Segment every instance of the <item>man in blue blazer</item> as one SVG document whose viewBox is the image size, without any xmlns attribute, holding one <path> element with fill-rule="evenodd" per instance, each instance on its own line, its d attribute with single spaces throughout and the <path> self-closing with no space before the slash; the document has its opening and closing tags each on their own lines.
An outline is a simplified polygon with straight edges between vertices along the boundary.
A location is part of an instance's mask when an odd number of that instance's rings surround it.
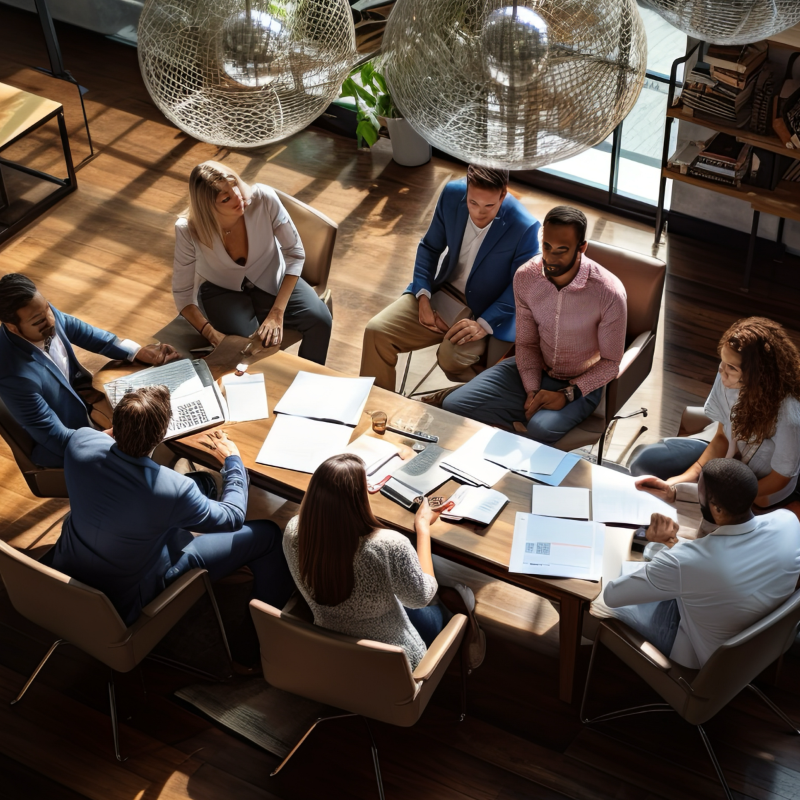
<svg viewBox="0 0 800 800">
<path fill-rule="evenodd" d="M 41 467 L 61 467 L 69 439 L 76 429 L 93 425 L 89 416 L 91 402 L 102 397 L 92 389 L 92 374 L 78 363 L 72 345 L 115 359 L 134 360 L 153 366 L 180 358 L 179 354 L 169 345 L 157 344 L 142 347 L 130 340 L 121 340 L 113 334 L 91 326 L 74 317 L 62 313 L 49 304 L 30 279 L 21 274 L 11 273 L 0 278 L 0 378 L 0 397 L 14 418 L 35 441 L 31 459 Z"/>
<path fill-rule="evenodd" d="M 360 375 L 374 377 L 377 386 L 394 391 L 396 386 L 396 367 L 398 354 L 440 344 L 436 359 L 450 381 L 468 381 L 478 373 L 475 367 L 485 349 L 488 333 L 508 343 L 515 338 L 515 307 L 512 281 L 518 268 L 538 254 L 540 224 L 507 190 L 509 172 L 469 165 L 466 180 L 448 183 L 440 195 L 430 227 L 418 246 L 413 278 L 403 296 L 370 320 L 364 334 Z M 452 319 L 453 301 L 467 308 Z"/>
<path fill-rule="evenodd" d="M 157 385 L 126 394 L 113 411 L 113 436 L 87 427 L 74 432 L 67 445 L 64 468 L 71 508 L 56 546 L 45 556 L 45 563 L 106 594 L 126 624 L 135 622 L 143 608 L 180 575 L 196 567 L 207 568 L 212 582 L 246 565 L 254 574 L 254 596 L 280 609 L 295 587 L 283 553 L 281 530 L 270 520 L 245 521 L 247 502 L 247 475 L 236 445 L 220 430 L 198 435 L 198 440 L 214 454 L 222 467 L 223 489 L 219 502 L 206 498 L 193 480 L 155 462 L 149 456 L 165 435 L 171 414 L 169 390 Z M 194 537 L 192 531 L 206 535 Z"/>
</svg>

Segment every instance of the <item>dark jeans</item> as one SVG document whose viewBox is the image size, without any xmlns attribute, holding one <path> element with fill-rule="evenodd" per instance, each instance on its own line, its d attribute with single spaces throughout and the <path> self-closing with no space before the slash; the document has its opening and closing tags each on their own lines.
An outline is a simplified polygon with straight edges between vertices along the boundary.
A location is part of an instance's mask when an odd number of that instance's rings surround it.
<svg viewBox="0 0 800 800">
<path fill-rule="evenodd" d="M 708 446 L 707 442 L 700 440 L 681 437 L 664 439 L 657 443 L 646 445 L 637 450 L 629 465 L 630 473 L 635 476 L 653 475 L 664 480 L 680 475 L 692 466 Z"/>
<path fill-rule="evenodd" d="M 276 297 L 250 284 L 240 292 L 223 288 L 205 281 L 199 288 L 198 301 L 201 309 L 213 327 L 225 334 L 233 334 L 246 337 L 251 335 L 265 319 L 273 307 Z M 288 301 L 284 316 L 284 328 L 302 333 L 302 339 L 299 350 L 299 356 L 323 365 L 325 362 L 331 334 L 332 320 L 329 310 L 310 285 L 300 277 Z"/>
<path fill-rule="evenodd" d="M 643 636 L 663 654 L 669 658 L 676 636 L 681 619 L 677 601 L 673 599 L 636 605 L 624 606 L 612 610 L 613 616 L 631 627 Z"/>
<path fill-rule="evenodd" d="M 430 647 L 433 642 L 444 627 L 444 619 L 441 605 L 430 605 L 425 607 L 416 609 L 405 608 L 405 611 L 411 623 L 417 631 L 427 647 Z"/>
<path fill-rule="evenodd" d="M 525 422 L 524 405 L 527 395 L 518 371 L 515 357 L 505 360 L 485 371 L 446 397 L 442 406 L 445 410 L 492 425 L 512 430 L 514 421 Z M 526 424 L 528 437 L 543 443 L 552 443 L 558 441 L 570 430 L 592 414 L 602 398 L 602 387 L 583 397 L 577 398 L 559 411 L 539 409 Z M 569 386 L 569 381 L 553 379 L 543 372 L 540 387 L 551 392 Z"/>
<path fill-rule="evenodd" d="M 246 566 L 250 568 L 254 577 L 253 597 L 281 609 L 296 588 L 282 549 L 282 534 L 279 527 L 270 520 L 253 520 L 245 523 L 241 529 L 232 533 L 211 533 L 194 536 L 187 530 L 180 531 L 165 545 L 162 560 L 171 565 L 164 575 L 165 584 L 169 584 L 184 573 L 198 567 L 207 569 L 212 582 L 231 574 L 241 567 Z"/>
</svg>

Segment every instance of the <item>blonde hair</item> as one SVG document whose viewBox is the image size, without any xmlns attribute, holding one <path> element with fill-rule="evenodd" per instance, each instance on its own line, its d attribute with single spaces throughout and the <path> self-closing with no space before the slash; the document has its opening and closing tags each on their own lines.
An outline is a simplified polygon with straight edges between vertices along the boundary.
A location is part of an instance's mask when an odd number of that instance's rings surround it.
<svg viewBox="0 0 800 800">
<path fill-rule="evenodd" d="M 251 187 L 243 181 L 236 171 L 215 161 L 206 161 L 194 167 L 189 179 L 189 207 L 183 216 L 187 219 L 192 235 L 205 246 L 212 247 L 214 235 L 222 239 L 223 235 L 222 228 L 215 210 L 216 198 L 221 189 L 221 184 L 237 185 L 245 202 L 249 203 L 252 192 Z"/>
</svg>

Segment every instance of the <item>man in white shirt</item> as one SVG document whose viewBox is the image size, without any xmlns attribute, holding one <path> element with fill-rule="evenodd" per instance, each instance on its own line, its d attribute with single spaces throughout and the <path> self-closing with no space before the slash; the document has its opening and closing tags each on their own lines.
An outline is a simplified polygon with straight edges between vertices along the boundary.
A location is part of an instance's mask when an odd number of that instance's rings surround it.
<svg viewBox="0 0 800 800">
<path fill-rule="evenodd" d="M 676 542 L 677 524 L 658 514 L 648 530 L 648 539 L 671 544 L 641 570 L 610 582 L 605 588 L 603 598 L 612 615 L 635 629 L 676 662 L 691 668 L 700 668 L 720 645 L 770 613 L 789 597 L 796 587 L 800 573 L 800 522 L 792 512 L 782 509 L 756 517 L 750 509 L 758 493 L 758 481 L 753 472 L 738 459 L 713 459 L 704 465 L 698 484 L 698 497 L 704 519 L 718 527 L 707 535 L 692 541 Z"/>
<path fill-rule="evenodd" d="M 393 391 L 397 388 L 395 371 L 398 354 L 440 344 L 436 359 L 448 378 L 455 381 L 468 381 L 478 373 L 475 367 L 486 347 L 488 333 L 508 343 L 515 339 L 514 275 L 519 267 L 539 252 L 539 222 L 507 190 L 509 172 L 469 165 L 466 180 L 449 182 L 441 193 L 429 228 L 418 247 L 412 282 L 401 297 L 369 321 L 365 330 L 360 375 L 375 377 L 375 385 Z"/>
<path fill-rule="evenodd" d="M 178 359 L 180 355 L 168 344 L 153 344 L 142 347 L 130 340 L 121 340 L 113 334 L 91 326 L 54 308 L 37 290 L 33 282 L 23 274 L 11 273 L 0 278 L 0 378 L 0 398 L 14 418 L 33 439 L 32 460 L 41 467 L 62 467 L 67 443 L 75 429 L 92 425 L 90 417 L 93 403 L 102 399 L 102 395 L 92 389 L 92 374 L 77 361 L 72 345 L 116 359 L 159 365 Z"/>
</svg>

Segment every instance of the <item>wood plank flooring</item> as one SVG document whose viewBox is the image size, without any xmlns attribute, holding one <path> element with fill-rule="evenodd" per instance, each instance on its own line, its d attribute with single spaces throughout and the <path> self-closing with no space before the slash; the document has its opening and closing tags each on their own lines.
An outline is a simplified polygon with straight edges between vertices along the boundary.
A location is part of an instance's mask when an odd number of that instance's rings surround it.
<svg viewBox="0 0 800 800">
<path fill-rule="evenodd" d="M 212 156 L 235 166 L 249 182 L 262 180 L 315 206 L 340 224 L 330 283 L 334 298 L 334 329 L 328 365 L 352 374 L 358 369 L 362 331 L 368 319 L 403 290 L 411 272 L 417 241 L 425 229 L 441 185 L 464 172 L 461 166 L 441 159 L 411 171 L 393 163 L 388 141 L 361 153 L 354 142 L 313 129 L 258 151 L 228 151 L 194 141 L 168 124 L 150 101 L 140 79 L 135 50 L 79 29 L 57 24 L 65 64 L 90 91 L 85 97 L 97 156 L 78 170 L 79 190 L 0 250 L 0 270 L 26 272 L 61 309 L 143 343 L 175 314 L 170 291 L 174 220 L 187 204 L 186 181 L 193 165 Z M 125 764 L 114 761 L 106 705 L 106 669 L 71 647 L 59 649 L 21 704 L 7 705 L 52 639 L 17 615 L 0 592 L 0 799 L 113 800 L 371 798 L 376 796 L 366 733 L 357 719 L 320 725 L 283 772 L 269 779 L 278 759 L 219 729 L 172 699 L 173 691 L 196 679 L 148 660 L 143 667 L 147 695 L 136 673 L 117 680 Z M 556 609 L 502 584 L 476 584 L 489 645 L 486 662 L 470 679 L 469 717 L 456 724 L 459 678 L 448 674 L 419 724 L 408 730 L 375 725 L 388 798 L 499 800 L 715 798 L 722 796 L 697 735 L 684 724 L 665 715 L 628 719 L 589 730 L 580 724 L 576 708 L 557 701 Z M 676 431 L 683 406 L 702 401 L 715 374 L 717 337 L 733 319 L 752 313 L 772 314 L 797 330 L 797 296 L 771 291 L 768 269 L 755 278 L 750 296 L 739 294 L 727 263 L 738 263 L 717 248 L 671 240 L 670 269 L 653 372 L 628 407 L 648 406 L 649 417 L 619 424 L 609 455 L 620 458 L 643 423 L 649 428 L 637 441 L 651 441 Z M 737 799 L 800 798 L 800 748 L 755 697 L 741 696 L 708 726 Z M 36 17 L 0 4 L 0 80 L 64 102 L 76 163 L 89 154 L 75 89 L 33 70 L 47 61 Z M 5 446 L 0 447 L 0 536 L 18 547 L 31 547 L 55 540 L 67 502 L 32 498 Z M 597 712 L 648 699 L 650 693 L 608 653 L 602 654 L 594 696 Z M 587 208 L 591 237 L 651 254 L 652 229 Z M 765 687 L 790 715 L 800 719 L 800 653 L 797 645 L 788 656 L 778 687 Z M 45 169 L 58 169 L 50 131 L 44 129 L 9 153 Z M 512 191 L 540 219 L 559 199 L 514 183 Z M 294 506 L 261 494 L 250 511 L 286 521 Z M 713 291 L 697 279 L 702 271 L 727 288 Z"/>
</svg>

